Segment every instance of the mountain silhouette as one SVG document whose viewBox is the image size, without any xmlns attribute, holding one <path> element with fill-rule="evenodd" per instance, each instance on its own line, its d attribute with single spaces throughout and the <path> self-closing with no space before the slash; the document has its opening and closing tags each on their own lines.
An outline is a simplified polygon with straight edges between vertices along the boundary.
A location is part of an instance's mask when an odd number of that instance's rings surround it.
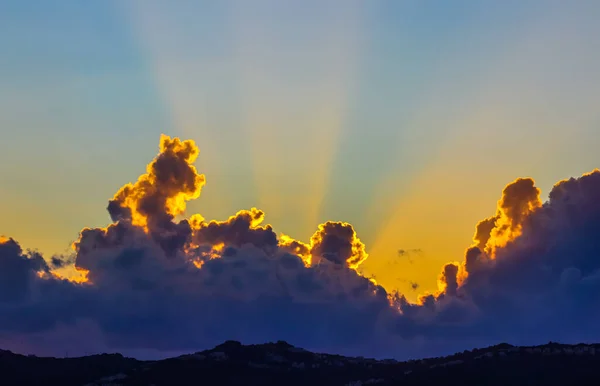
<svg viewBox="0 0 600 386">
<path fill-rule="evenodd" d="M 501 344 L 482 349 L 468 350 L 450 356 L 406 361 L 384 360 L 315 353 L 294 346 L 282 341 L 257 345 L 244 345 L 236 341 L 227 341 L 212 349 L 168 359 L 153 361 L 142 361 L 115 354 L 105 354 L 74 358 L 54 358 L 15 354 L 9 351 L 0 350 L 0 385 L 85 385 L 89 386 L 128 385 L 245 385 L 340 385 L 351 386 L 374 385 L 506 385 L 600 385 L 600 344 L 565 345 L 551 342 L 545 345 L 524 347 Z"/>
</svg>

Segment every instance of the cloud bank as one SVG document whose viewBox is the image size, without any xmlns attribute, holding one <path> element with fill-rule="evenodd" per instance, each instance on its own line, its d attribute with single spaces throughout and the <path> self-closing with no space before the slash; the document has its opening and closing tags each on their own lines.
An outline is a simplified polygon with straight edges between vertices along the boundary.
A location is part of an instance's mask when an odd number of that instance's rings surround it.
<svg viewBox="0 0 600 386">
<path fill-rule="evenodd" d="M 505 187 L 495 213 L 477 224 L 473 242 L 460 262 L 450 263 L 441 268 L 438 293 L 422 295 L 417 303 L 410 303 L 401 293 L 391 293 L 356 270 L 369 256 L 351 224 L 331 221 L 320 225 L 307 244 L 275 231 L 264 223 L 265 213 L 255 208 L 241 211 L 224 221 L 206 221 L 199 213 L 177 221 L 185 212 L 187 202 L 198 198 L 207 179 L 193 167 L 199 151 L 194 142 L 161 136 L 160 151 L 137 181 L 123 186 L 107 204 L 112 223 L 105 228 L 84 228 L 73 246 L 73 256 L 45 260 L 38 252 L 23 251 L 17 241 L 7 237 L 0 238 L 0 347 L 17 351 L 50 355 L 79 354 L 106 351 L 119 351 L 140 357 L 164 356 L 206 348 L 231 338 L 250 343 L 282 339 L 309 349 L 350 354 L 404 358 L 438 354 L 506 340 L 516 344 L 561 340 L 565 341 L 600 340 L 596 324 L 600 311 L 600 170 L 557 183 L 544 203 L 532 178 L 519 178 Z M 64 268 L 76 269 L 80 277 L 62 277 Z"/>
</svg>

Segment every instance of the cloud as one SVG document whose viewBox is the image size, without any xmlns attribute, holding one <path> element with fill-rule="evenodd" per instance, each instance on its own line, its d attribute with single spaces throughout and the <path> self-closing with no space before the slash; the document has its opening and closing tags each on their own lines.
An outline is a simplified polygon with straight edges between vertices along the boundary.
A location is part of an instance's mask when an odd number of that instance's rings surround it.
<svg viewBox="0 0 600 386">
<path fill-rule="evenodd" d="M 519 236 L 521 232 L 523 223 L 533 211 L 540 207 L 542 203 L 540 199 L 540 190 L 535 186 L 535 182 L 530 178 L 519 178 L 506 186 L 503 191 L 502 197 L 498 202 L 498 207 L 496 216 L 486 219 L 479 223 L 477 229 L 476 238 L 481 237 L 480 242 L 486 240 L 484 250 L 494 257 L 496 248 L 505 246 L 508 242 Z M 486 235 L 480 235 L 480 232 L 484 232 L 489 229 L 490 233 Z"/>
<path fill-rule="evenodd" d="M 430 305 L 429 322 L 441 328 L 448 314 L 461 315 L 459 326 L 453 330 L 463 336 L 520 342 L 551 340 L 599 340 L 592 321 L 600 317 L 600 246 L 595 235 L 600 233 L 600 171 L 596 170 L 581 177 L 559 182 L 550 192 L 548 201 L 542 204 L 539 200 L 539 192 L 530 179 L 519 179 L 507 186 L 499 203 L 495 221 L 488 219 L 478 223 L 474 246 L 468 248 L 463 263 L 446 265 L 440 279 L 441 291 L 428 300 L 431 304 L 423 304 L 422 309 Z M 485 235 L 491 235 L 485 244 Z"/>
<path fill-rule="evenodd" d="M 414 263 L 413 256 L 423 256 L 423 250 L 419 248 L 414 248 L 416 249 L 398 249 L 397 253 L 398 257 L 406 257 L 409 263 L 412 264 Z"/>
<path fill-rule="evenodd" d="M 159 153 L 135 183 L 124 186 L 109 202 L 108 210 L 113 222 L 104 228 L 84 228 L 73 245 L 74 257 L 51 257 L 48 264 L 37 252 L 24 252 L 14 239 L 0 238 L 0 347 L 62 356 L 66 348 L 74 355 L 100 349 L 154 355 L 202 349 L 230 338 L 254 343 L 282 339 L 307 348 L 351 354 L 400 357 L 434 355 L 500 341 L 599 340 L 595 323 L 600 313 L 600 171 L 557 183 L 544 204 L 532 178 L 518 179 L 504 189 L 495 214 L 477 224 L 473 243 L 465 252 L 464 260 L 442 266 L 437 293 L 422 295 L 417 303 L 409 303 L 401 293 L 389 292 L 356 270 L 369 256 L 351 224 L 329 221 L 319 226 L 307 244 L 283 234 L 278 235 L 265 221 L 266 214 L 257 208 L 242 210 L 224 221 L 206 221 L 199 213 L 177 221 L 188 201 L 199 197 L 205 179 L 193 165 L 199 151 L 193 142 L 162 136 Z M 79 280 L 62 276 L 66 269 L 79 273 Z M 411 282 L 415 291 L 419 284 Z"/>
<path fill-rule="evenodd" d="M 1 246 L 2 287 L 5 298 L 17 304 L 3 310 L 6 317 L 0 319 L 0 331 L 23 337 L 55 336 L 67 326 L 86 326 L 100 342 L 81 345 L 126 350 L 161 350 L 168 352 L 203 348 L 227 339 L 261 342 L 265 340 L 286 339 L 318 348 L 338 347 L 368 340 L 375 332 L 380 316 L 390 311 L 385 290 L 353 270 L 368 256 L 350 224 L 331 221 L 319 226 L 309 245 L 283 235 L 278 238 L 270 225 L 263 225 L 265 214 L 256 208 L 241 211 L 224 221 L 207 221 L 198 214 L 177 222 L 174 217 L 184 213 L 187 201 L 198 197 L 205 180 L 192 165 L 198 153 L 194 143 L 162 136 L 159 153 L 135 183 L 124 186 L 107 205 L 113 222 L 104 228 L 84 228 L 74 245 L 75 259 L 51 258 L 50 268 L 38 254 L 23 254 L 16 240 L 6 239 Z M 70 264 L 88 280 L 78 283 L 59 277 L 57 271 Z M 40 352 L 48 352 L 51 347 L 38 347 Z M 35 293 L 30 287 L 46 288 Z M 23 319 L 38 321 L 27 324 Z"/>
<path fill-rule="evenodd" d="M 444 266 L 442 273 L 439 279 L 441 290 L 444 294 L 451 296 L 456 296 L 458 287 L 459 286 L 458 279 L 459 265 L 453 263 L 449 263 Z"/>
<path fill-rule="evenodd" d="M 235 216 L 231 216 L 227 221 L 211 221 L 207 223 L 202 221 L 195 226 L 192 238 L 192 242 L 200 245 L 214 245 L 221 244 L 238 247 L 249 244 L 268 252 L 275 250 L 278 244 L 277 236 L 270 225 L 261 226 L 260 224 L 264 221 L 265 216 L 264 212 L 253 207 L 251 210 L 243 210 L 238 212 Z"/>
<path fill-rule="evenodd" d="M 15 240 L 4 237 L 0 239 L 0 302 L 7 303 L 17 302 L 29 296 L 33 284 L 37 274 L 42 274 L 47 273 L 49 269 L 43 258 L 39 254 L 35 253 L 24 254 L 20 246 Z"/>
<path fill-rule="evenodd" d="M 319 226 L 317 231 L 311 238 L 311 252 L 313 263 L 320 263 L 323 259 L 338 264 L 351 267 L 356 268 L 369 257 L 365 250 L 365 246 L 357 236 L 351 224 L 340 222 L 335 222 L 329 221 Z"/>
</svg>

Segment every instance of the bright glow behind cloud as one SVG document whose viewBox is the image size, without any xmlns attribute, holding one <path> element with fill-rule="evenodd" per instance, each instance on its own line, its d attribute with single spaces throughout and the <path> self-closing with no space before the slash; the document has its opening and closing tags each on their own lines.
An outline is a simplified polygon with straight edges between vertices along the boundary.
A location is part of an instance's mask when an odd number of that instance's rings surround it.
<svg viewBox="0 0 600 386">
<path fill-rule="evenodd" d="M 109 197 L 146 165 L 145 152 L 162 130 L 172 130 L 203 145 L 199 161 L 209 181 L 200 201 L 190 203 L 190 210 L 221 220 L 240 209 L 266 204 L 267 222 L 295 237 L 307 241 L 315 225 L 329 219 L 348 221 L 355 226 L 372 256 L 360 267 L 391 289 L 397 286 L 416 296 L 411 286 L 417 281 L 421 289 L 434 290 L 440 265 L 461 255 L 476 222 L 493 214 L 499 190 L 517 175 L 534 176 L 543 192 L 549 192 L 552 182 L 596 167 L 599 77 L 597 2 L 532 1 L 475 4 L 461 0 L 433 8 L 424 3 L 364 2 L 334 9 L 337 1 L 305 8 L 262 2 L 203 2 L 104 2 L 83 6 L 70 2 L 56 18 L 46 17 L 50 6 L 0 14 L 1 44 L 8 53 L 2 73 L 0 128 L 11 143 L 27 144 L 27 151 L 8 144 L 3 150 L 1 201 L 13 203 L 2 212 L 6 230 L 26 247 L 38 247 L 46 253 L 63 252 L 83 226 L 104 226 L 108 215 L 97 203 Z M 397 249 L 422 249 L 420 257 L 397 261 Z M 49 208 L 39 201 L 39 192 L 56 204 Z M 159 94 L 172 119 L 168 121 L 155 93 Z M 328 198 L 319 211 L 322 190 Z M 49 172 L 39 173 L 40 164 Z"/>
<path fill-rule="evenodd" d="M 361 4 L 357 1 L 346 2 L 342 8 L 337 3 L 311 2 L 290 6 L 280 2 L 266 2 L 262 1 L 233 8 L 233 27 L 236 43 L 236 60 L 241 76 L 244 124 L 251 148 L 259 205 L 275 215 L 275 222 L 290 216 L 305 220 L 304 231 L 317 221 L 321 204 L 328 187 L 333 160 L 338 150 L 340 133 L 345 122 L 348 103 L 353 97 L 362 42 Z"/>
<path fill-rule="evenodd" d="M 76 255 L 45 260 L 38 252 L 24 251 L 14 239 L 0 236 L 0 315 L 0 344 L 19 351 L 58 352 L 71 345 L 80 332 L 87 336 L 85 344 L 74 345 L 79 349 L 105 350 L 108 346 L 127 351 L 144 349 L 168 352 L 199 349 L 229 338 L 252 342 L 281 339 L 312 349 L 380 356 L 435 355 L 479 342 L 489 343 L 509 338 L 516 343 L 555 339 L 565 340 L 598 339 L 596 321 L 600 278 L 599 246 L 595 238 L 600 228 L 600 169 L 556 184 L 542 206 L 533 179 L 519 178 L 505 186 L 492 222 L 489 217 L 477 225 L 475 244 L 467 248 L 462 261 L 444 264 L 438 277 L 438 291 L 421 295 L 416 303 L 410 302 L 402 293 L 390 292 L 359 272 L 369 254 L 350 223 L 328 221 L 318 226 L 309 244 L 277 235 L 270 224 L 264 224 L 265 213 L 258 209 L 242 210 L 223 221 L 206 221 L 199 213 L 178 221 L 174 215 L 184 212 L 187 202 L 199 196 L 205 180 L 192 163 L 199 151 L 194 142 L 162 135 L 158 153 L 134 184 L 127 184 L 109 201 L 107 209 L 113 222 L 105 228 L 83 228 L 73 247 Z M 70 266 L 81 272 L 81 278 L 66 280 L 57 271 Z M 62 335 L 65 344 L 57 344 L 56 337 Z M 65 332 L 65 326 L 72 326 L 72 334 Z"/>
<path fill-rule="evenodd" d="M 427 155 L 411 166 L 412 174 L 397 174 L 402 162 L 410 162 L 401 155 L 394 161 L 399 163 L 382 178 L 373 201 L 365 212 L 370 224 L 376 224 L 375 237 L 370 250 L 371 255 L 383 257 L 367 261 L 364 268 L 388 288 L 397 286 L 407 293 L 412 293 L 408 276 L 430 290 L 434 285 L 434 276 L 441 262 L 452 260 L 461 254 L 472 228 L 472 218 L 486 218 L 504 182 L 514 177 L 514 170 L 519 170 L 519 174 L 535 176 L 543 192 L 548 192 L 555 181 L 577 172 L 572 165 L 575 161 L 588 169 L 596 167 L 592 148 L 599 145 L 599 136 L 592 134 L 600 120 L 600 116 L 594 102 L 600 98 L 600 80 L 594 69 L 600 66 L 598 43 L 589 37 L 600 32 L 593 20 L 595 5 L 590 3 L 564 8 L 556 2 L 548 2 L 547 7 L 539 7 L 509 28 L 501 41 L 495 43 L 479 66 L 474 66 L 472 57 L 461 58 L 461 50 L 470 49 L 459 44 L 454 59 L 459 65 L 448 65 L 439 69 L 437 79 L 420 108 L 413 113 L 406 130 L 413 135 L 403 139 L 419 149 L 427 149 Z M 425 257 L 411 264 L 404 260 L 392 265 L 406 273 L 402 275 L 403 283 L 388 268 L 397 258 L 396 253 L 399 247 L 424 249 Z M 441 132 L 432 129 L 443 128 Z"/>
<path fill-rule="evenodd" d="M 192 21 L 203 12 L 205 6 L 189 3 L 168 4 L 140 1 L 128 10 L 135 22 L 136 34 L 149 53 L 154 65 L 157 81 L 179 131 L 208 144 L 206 154 L 200 156 L 201 161 L 219 159 L 219 154 L 232 151 L 249 156 L 253 179 L 245 189 L 254 190 L 253 203 L 268 211 L 273 221 L 280 223 L 291 217 L 296 219 L 293 231 L 308 235 L 313 224 L 317 222 L 322 201 L 328 187 L 333 158 L 337 151 L 339 134 L 346 118 L 347 105 L 354 92 L 361 45 L 361 2 L 351 1 L 340 7 L 333 3 L 314 2 L 312 6 L 284 4 L 276 1 L 242 2 L 227 2 L 209 7 L 217 16 L 210 26 Z M 223 189 L 207 194 L 207 209 L 213 214 L 222 214 L 222 210 L 211 209 L 208 201 L 222 209 L 235 199 Z M 216 117 L 214 110 L 221 97 L 217 90 L 228 88 L 226 117 Z M 220 180 L 228 171 L 224 160 L 206 171 Z M 224 136 L 214 130 L 231 132 L 231 137 L 224 141 Z M 225 40 L 217 48 L 214 34 Z M 219 123 L 211 126 L 211 119 L 218 119 Z M 219 86 L 215 86 L 215 79 L 221 79 Z"/>
</svg>

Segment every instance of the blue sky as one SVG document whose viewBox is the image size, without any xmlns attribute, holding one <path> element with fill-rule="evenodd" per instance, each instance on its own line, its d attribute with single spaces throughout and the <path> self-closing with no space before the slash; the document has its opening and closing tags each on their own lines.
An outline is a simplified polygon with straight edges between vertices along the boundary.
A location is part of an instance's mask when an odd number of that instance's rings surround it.
<svg viewBox="0 0 600 386">
<path fill-rule="evenodd" d="M 26 247 L 38 247 L 47 254 L 63 252 L 84 226 L 104 226 L 109 220 L 105 204 L 122 184 L 135 180 L 156 152 L 160 133 L 195 139 L 202 151 L 197 166 L 208 178 L 201 198 L 189 206 L 190 213 L 199 212 L 205 217 L 223 219 L 241 209 L 259 206 L 276 230 L 306 241 L 323 220 L 351 221 L 371 255 L 364 268 L 390 287 L 408 288 L 407 277 L 420 282 L 425 289 L 435 287 L 435 276 L 442 261 L 460 260 L 478 220 L 493 214 L 503 186 L 519 176 L 533 176 L 545 195 L 556 181 L 597 168 L 599 113 L 596 105 L 600 96 L 599 3 L 592 1 L 538 1 L 311 1 L 307 2 L 77 1 L 3 1 L 0 8 L 0 131 L 2 135 L 0 174 L 0 200 L 5 203 L 0 232 L 15 236 Z M 399 248 L 423 248 L 425 260 L 420 264 L 393 263 Z"/>
</svg>

